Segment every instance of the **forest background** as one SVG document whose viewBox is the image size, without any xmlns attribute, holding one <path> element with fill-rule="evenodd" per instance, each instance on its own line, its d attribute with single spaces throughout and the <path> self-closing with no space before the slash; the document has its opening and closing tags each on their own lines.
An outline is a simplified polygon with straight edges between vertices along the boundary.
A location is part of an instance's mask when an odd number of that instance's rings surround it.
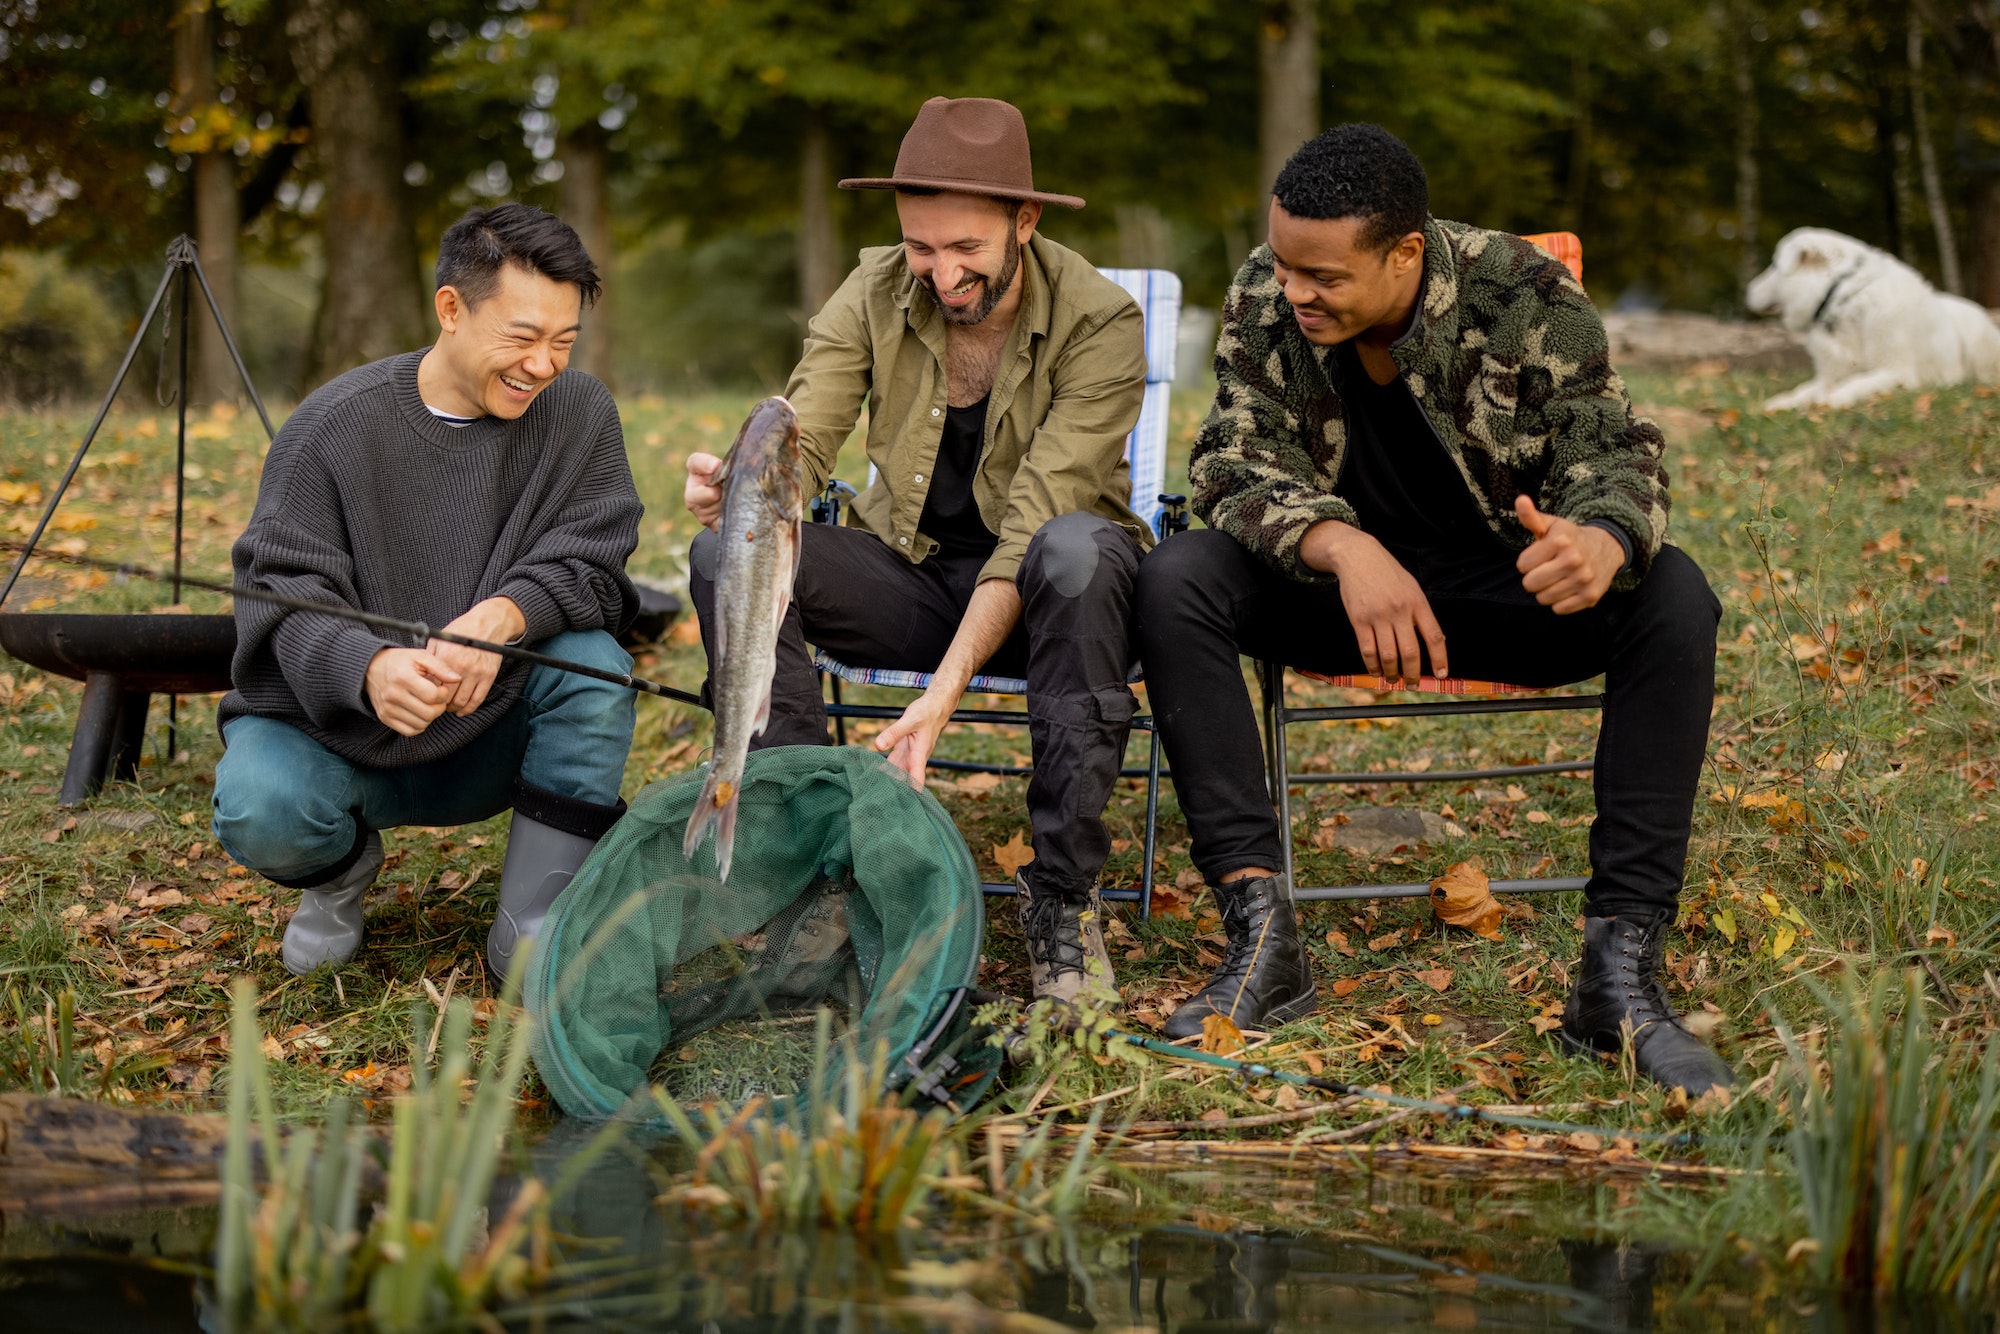
<svg viewBox="0 0 2000 1334">
<path fill-rule="evenodd" d="M 1213 306 L 1261 231 L 1266 189 L 1287 152 L 1324 125 L 1366 118 L 1403 135 L 1428 165 L 1435 213 L 1495 228 L 1580 232 L 1590 290 L 1605 307 L 1738 312 L 1743 284 L 1792 226 L 1832 226 L 1902 255 L 1943 287 L 2000 307 L 2000 0 L 1831 0 L 1813 5 L 1737 0 L 1154 0 L 0 0 L 0 395 L 31 402 L 98 392 L 157 280 L 167 240 L 190 232 L 265 395 L 290 401 L 342 369 L 427 341 L 428 266 L 439 231 L 468 205 L 518 197 L 558 211 L 576 225 L 611 280 L 575 361 L 628 393 L 780 384 L 806 321 L 866 246 L 897 239 L 890 198 L 837 191 L 840 176 L 886 172 L 917 105 L 932 94 L 1002 96 L 1023 108 L 1031 128 L 1038 185 L 1088 196 L 1084 212 L 1051 211 L 1044 230 L 1102 264 L 1174 268 L 1193 307 Z M 199 399 L 234 396 L 220 346 L 201 338 Z M 141 361 L 133 393 L 152 390 L 151 361 Z"/>
</svg>

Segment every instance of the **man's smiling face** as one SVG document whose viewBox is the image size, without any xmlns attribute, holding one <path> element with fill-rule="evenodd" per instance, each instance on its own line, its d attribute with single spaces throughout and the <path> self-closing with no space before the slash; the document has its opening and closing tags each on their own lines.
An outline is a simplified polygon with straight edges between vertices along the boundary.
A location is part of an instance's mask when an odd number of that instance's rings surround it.
<svg viewBox="0 0 2000 1334">
<path fill-rule="evenodd" d="M 1365 220 L 1355 217 L 1324 219 L 1299 218 L 1287 212 L 1274 198 L 1270 206 L 1268 242 L 1274 258 L 1274 274 L 1305 338 L 1327 347 L 1399 321 L 1405 325 L 1421 279 L 1424 244 L 1423 233 L 1408 233 L 1385 248 L 1363 244 Z"/>
<path fill-rule="evenodd" d="M 559 282 L 512 262 L 500 266 L 494 291 L 475 306 L 468 306 L 455 287 L 440 288 L 436 298 L 441 331 L 437 347 L 449 369 L 453 403 L 438 402 L 433 406 L 467 415 L 485 414 L 508 420 L 520 417 L 532 402 L 566 367 L 580 328 L 581 292 L 575 283 Z"/>
<path fill-rule="evenodd" d="M 981 324 L 1014 290 L 1022 247 L 1032 235 L 1042 209 L 1033 201 L 1015 208 L 989 198 L 957 193 L 922 195 L 899 193 L 896 200 L 906 256 L 913 273 L 934 293 L 946 322 L 964 326 Z"/>
</svg>

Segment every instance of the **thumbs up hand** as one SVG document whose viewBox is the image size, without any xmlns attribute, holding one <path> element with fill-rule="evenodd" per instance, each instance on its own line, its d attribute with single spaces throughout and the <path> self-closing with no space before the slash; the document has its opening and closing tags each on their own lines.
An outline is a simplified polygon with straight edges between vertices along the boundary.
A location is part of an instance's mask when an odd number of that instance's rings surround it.
<svg viewBox="0 0 2000 1334">
<path fill-rule="evenodd" d="M 1572 614 L 1595 605 L 1602 598 L 1627 558 L 1620 542 L 1604 529 L 1541 513 L 1528 495 L 1519 495 L 1515 503 L 1516 515 L 1536 540 L 1520 554 L 1515 565 L 1524 574 L 1523 586 L 1558 615 Z"/>
</svg>

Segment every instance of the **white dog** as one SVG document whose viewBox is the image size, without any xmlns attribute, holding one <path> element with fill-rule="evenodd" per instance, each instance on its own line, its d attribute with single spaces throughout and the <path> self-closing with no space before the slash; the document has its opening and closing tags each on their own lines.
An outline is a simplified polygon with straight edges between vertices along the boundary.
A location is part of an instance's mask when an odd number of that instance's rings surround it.
<svg viewBox="0 0 2000 1334">
<path fill-rule="evenodd" d="M 1747 304 L 1752 313 L 1780 315 L 1785 329 L 1804 335 L 1814 369 L 1813 379 L 1764 403 L 1768 412 L 1813 407 L 1846 408 L 1885 392 L 1931 385 L 2000 381 L 2000 330 L 1981 307 L 1965 299 L 1936 292 L 1920 273 L 1892 255 L 1843 234 L 1819 228 L 1799 228 L 1779 241 L 1771 265 L 1748 285 Z"/>
</svg>

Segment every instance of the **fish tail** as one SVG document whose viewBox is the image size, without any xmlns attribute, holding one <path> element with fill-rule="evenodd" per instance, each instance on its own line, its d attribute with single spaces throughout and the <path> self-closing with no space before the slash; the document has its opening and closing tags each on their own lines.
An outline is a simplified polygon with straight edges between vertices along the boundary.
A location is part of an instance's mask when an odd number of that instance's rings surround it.
<svg viewBox="0 0 2000 1334">
<path fill-rule="evenodd" d="M 711 769 L 689 818 L 683 842 L 683 857 L 691 863 L 696 851 L 712 830 L 715 835 L 715 855 L 719 878 L 726 881 L 732 857 L 734 828 L 740 784 L 723 778 Z"/>
</svg>

